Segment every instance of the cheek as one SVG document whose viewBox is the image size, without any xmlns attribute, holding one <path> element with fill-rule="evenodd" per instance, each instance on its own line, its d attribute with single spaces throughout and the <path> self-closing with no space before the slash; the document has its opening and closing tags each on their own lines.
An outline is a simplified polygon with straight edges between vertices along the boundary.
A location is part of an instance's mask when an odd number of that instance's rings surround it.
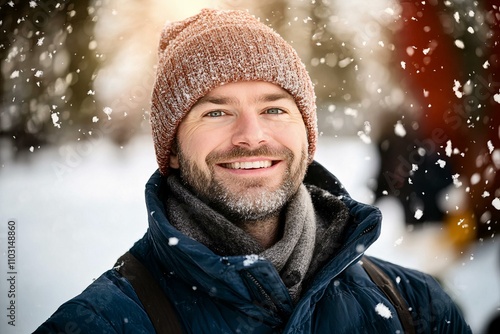
<svg viewBox="0 0 500 334">
<path fill-rule="evenodd" d="M 183 133 L 179 132 L 179 142 L 185 158 L 191 161 L 195 161 L 198 165 L 206 163 L 204 162 L 209 153 L 213 151 L 218 145 L 218 138 L 212 134 L 206 133 L 201 134 L 201 133 L 194 131 L 187 131 Z"/>
<path fill-rule="evenodd" d="M 307 134 L 306 130 L 304 126 L 299 124 L 281 124 L 273 129 L 272 128 L 273 137 L 283 145 L 289 148 L 295 152 L 302 150 L 308 145 Z"/>
</svg>

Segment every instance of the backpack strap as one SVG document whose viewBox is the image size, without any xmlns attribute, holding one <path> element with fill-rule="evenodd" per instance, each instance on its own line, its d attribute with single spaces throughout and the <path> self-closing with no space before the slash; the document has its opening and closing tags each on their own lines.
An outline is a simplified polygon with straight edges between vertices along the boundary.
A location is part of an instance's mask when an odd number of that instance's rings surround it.
<svg viewBox="0 0 500 334">
<path fill-rule="evenodd" d="M 115 268 L 120 274 L 130 282 L 140 300 L 154 327 L 157 334 L 181 334 L 182 332 L 177 313 L 156 280 L 153 277 L 148 269 L 135 257 L 129 252 L 127 252 L 118 259 Z"/>
<path fill-rule="evenodd" d="M 380 269 L 375 263 L 366 256 L 362 256 L 362 265 L 372 280 L 382 291 L 390 301 L 397 311 L 399 319 L 401 322 L 405 333 L 410 334 L 414 334 L 415 330 L 413 324 L 413 320 L 407 304 L 392 281 L 385 272 Z"/>
</svg>

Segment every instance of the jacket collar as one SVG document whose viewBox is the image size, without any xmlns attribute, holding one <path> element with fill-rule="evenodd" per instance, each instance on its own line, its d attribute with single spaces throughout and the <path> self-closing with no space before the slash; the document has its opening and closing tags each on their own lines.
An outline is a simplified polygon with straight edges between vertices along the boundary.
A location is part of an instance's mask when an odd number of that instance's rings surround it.
<svg viewBox="0 0 500 334">
<path fill-rule="evenodd" d="M 147 238 L 153 249 L 155 257 L 159 263 L 187 283 L 202 289 L 219 298 L 241 304 L 241 298 L 252 299 L 240 272 L 252 270 L 259 272 L 264 270 L 275 274 L 278 280 L 279 275 L 269 261 L 253 256 L 238 256 L 222 257 L 216 254 L 200 243 L 186 236 L 174 228 L 168 221 L 161 196 L 163 178 L 157 170 L 146 184 L 146 203 L 149 215 L 149 228 L 147 234 Z M 345 242 L 338 253 L 317 275 L 302 300 L 311 298 L 314 294 L 319 293 L 327 286 L 330 281 L 346 268 L 357 261 L 363 253 L 377 238 L 380 232 L 381 212 L 374 207 L 353 200 L 337 178 L 318 163 L 314 162 L 309 166 L 304 183 L 317 186 L 341 198 L 349 209 L 352 220 L 348 229 Z M 300 303 L 297 307 L 301 304 L 306 308 L 309 303 Z M 287 289 L 283 286 L 283 292 Z M 214 286 L 218 287 L 215 292 Z"/>
</svg>

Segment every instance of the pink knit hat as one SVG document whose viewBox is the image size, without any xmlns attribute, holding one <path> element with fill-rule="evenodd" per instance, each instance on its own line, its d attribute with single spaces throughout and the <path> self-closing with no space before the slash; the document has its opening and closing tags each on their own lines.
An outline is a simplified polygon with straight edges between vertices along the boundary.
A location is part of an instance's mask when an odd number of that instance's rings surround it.
<svg viewBox="0 0 500 334">
<path fill-rule="evenodd" d="M 313 160 L 317 139 L 317 122 L 315 96 L 313 85 L 304 65 L 294 49 L 278 34 L 245 11 L 205 9 L 198 14 L 182 21 L 167 24 L 162 31 L 158 52 L 159 61 L 152 94 L 151 111 L 151 124 L 156 154 L 160 172 L 164 175 L 168 175 L 170 150 L 178 127 L 184 117 L 198 100 L 214 88 L 230 82 L 258 80 L 276 84 L 292 95 L 302 115 L 308 133 L 309 153 L 309 162 Z"/>
</svg>

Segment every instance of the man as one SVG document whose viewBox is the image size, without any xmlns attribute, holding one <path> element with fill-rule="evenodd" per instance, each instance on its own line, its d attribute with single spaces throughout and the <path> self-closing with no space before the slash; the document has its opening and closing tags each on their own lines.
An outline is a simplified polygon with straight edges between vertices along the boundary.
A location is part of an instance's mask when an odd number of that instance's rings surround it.
<svg viewBox="0 0 500 334">
<path fill-rule="evenodd" d="M 151 122 L 159 169 L 146 184 L 146 199 L 149 216 L 149 230 L 129 252 L 144 265 L 161 291 L 146 301 L 132 283 L 140 274 L 123 275 L 124 261 L 98 279 L 81 294 L 60 307 L 52 317 L 38 329 L 36 333 L 154 333 L 158 322 L 177 321 L 186 333 L 403 333 L 403 319 L 398 314 L 398 303 L 389 299 L 378 285 L 371 280 L 360 261 L 364 251 L 378 236 L 381 218 L 379 210 L 352 200 L 335 177 L 313 160 L 317 137 L 315 97 L 311 80 L 297 54 L 281 37 L 246 12 L 206 10 L 195 16 L 166 26 L 161 37 L 156 81 L 153 89 Z M 416 332 L 466 333 L 471 332 L 454 304 L 433 279 L 422 273 L 372 259 L 394 283 L 410 310 L 410 322 Z M 149 305 L 168 299 L 174 310 L 152 317 Z"/>
</svg>

